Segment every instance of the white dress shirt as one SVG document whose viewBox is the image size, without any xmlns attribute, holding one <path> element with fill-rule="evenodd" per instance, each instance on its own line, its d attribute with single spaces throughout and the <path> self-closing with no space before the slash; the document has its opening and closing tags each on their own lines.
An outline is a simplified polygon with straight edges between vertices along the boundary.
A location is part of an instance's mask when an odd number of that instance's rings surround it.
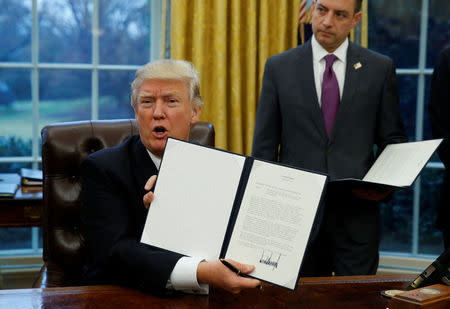
<svg viewBox="0 0 450 309">
<path fill-rule="evenodd" d="M 325 70 L 326 64 L 324 57 L 330 53 L 323 48 L 317 41 L 313 35 L 311 40 L 313 60 L 313 65 L 315 85 L 317 93 L 317 98 L 321 107 L 321 98 L 322 86 L 323 74 Z M 347 38 L 333 53 L 337 58 L 333 64 L 333 68 L 338 82 L 340 98 L 342 99 L 345 78 L 346 60 L 347 52 L 349 43 Z"/>
<path fill-rule="evenodd" d="M 183 256 L 185 257 L 180 258 L 174 267 L 167 283 L 166 288 L 171 288 L 175 290 L 178 290 L 189 293 L 204 294 L 209 294 L 209 284 L 199 284 L 197 280 L 197 269 L 200 262 L 204 260 L 203 258 L 198 258 Z M 147 149 L 148 154 L 159 171 L 161 159 L 153 154 Z"/>
</svg>

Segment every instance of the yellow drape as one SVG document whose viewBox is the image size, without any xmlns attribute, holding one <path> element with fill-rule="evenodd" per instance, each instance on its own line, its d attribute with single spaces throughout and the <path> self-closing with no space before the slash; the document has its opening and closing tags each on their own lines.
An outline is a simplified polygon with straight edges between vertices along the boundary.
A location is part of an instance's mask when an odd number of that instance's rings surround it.
<svg viewBox="0 0 450 309">
<path fill-rule="evenodd" d="M 256 113 L 265 62 L 268 57 L 291 48 L 297 45 L 297 22 L 300 0 L 171 0 L 170 33 L 171 58 L 192 61 L 200 74 L 201 92 L 205 104 L 202 110 L 201 120 L 212 122 L 216 131 L 216 147 L 239 153 L 250 154 Z"/>
</svg>

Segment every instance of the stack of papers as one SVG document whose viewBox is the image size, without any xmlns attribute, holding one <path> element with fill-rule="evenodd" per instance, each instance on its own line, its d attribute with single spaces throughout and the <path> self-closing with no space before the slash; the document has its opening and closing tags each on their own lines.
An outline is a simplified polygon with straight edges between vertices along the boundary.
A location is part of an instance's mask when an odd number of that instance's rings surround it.
<svg viewBox="0 0 450 309">
<path fill-rule="evenodd" d="M 20 182 L 20 177 L 18 174 L 14 173 L 1 173 L 0 176 L 0 198 L 13 198 L 17 190 L 19 182 Z"/>
<path fill-rule="evenodd" d="M 43 177 L 42 170 L 37 170 L 25 168 L 21 168 L 20 170 L 21 178 L 21 182 L 23 186 L 42 186 L 43 184 Z"/>
</svg>

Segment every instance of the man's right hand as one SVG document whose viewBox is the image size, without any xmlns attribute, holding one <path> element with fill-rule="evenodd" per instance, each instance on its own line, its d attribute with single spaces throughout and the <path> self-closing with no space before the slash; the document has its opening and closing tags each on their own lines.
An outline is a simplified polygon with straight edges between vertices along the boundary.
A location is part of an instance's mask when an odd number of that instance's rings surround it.
<svg viewBox="0 0 450 309">
<path fill-rule="evenodd" d="M 261 286 L 261 282 L 256 279 L 239 276 L 224 265 L 219 261 L 208 262 L 204 261 L 198 265 L 197 272 L 197 280 L 199 284 L 208 284 L 215 287 L 221 288 L 230 292 L 236 294 L 245 289 Z M 244 274 L 248 274 L 254 271 L 255 267 L 252 265 L 242 264 L 231 260 L 227 260 Z"/>
</svg>

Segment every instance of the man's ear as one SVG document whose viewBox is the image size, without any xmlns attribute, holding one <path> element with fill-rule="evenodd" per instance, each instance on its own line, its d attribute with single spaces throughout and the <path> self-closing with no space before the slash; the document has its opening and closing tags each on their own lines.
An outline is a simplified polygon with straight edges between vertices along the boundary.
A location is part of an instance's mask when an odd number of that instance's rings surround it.
<svg viewBox="0 0 450 309">
<path fill-rule="evenodd" d="M 358 24 L 361 19 L 362 15 L 362 12 L 360 11 L 358 12 L 354 15 L 352 25 L 352 29 Z"/>
<path fill-rule="evenodd" d="M 199 120 L 201 112 L 201 107 L 197 107 L 199 108 L 194 108 L 192 109 L 191 120 L 191 125 L 195 123 Z"/>
</svg>

